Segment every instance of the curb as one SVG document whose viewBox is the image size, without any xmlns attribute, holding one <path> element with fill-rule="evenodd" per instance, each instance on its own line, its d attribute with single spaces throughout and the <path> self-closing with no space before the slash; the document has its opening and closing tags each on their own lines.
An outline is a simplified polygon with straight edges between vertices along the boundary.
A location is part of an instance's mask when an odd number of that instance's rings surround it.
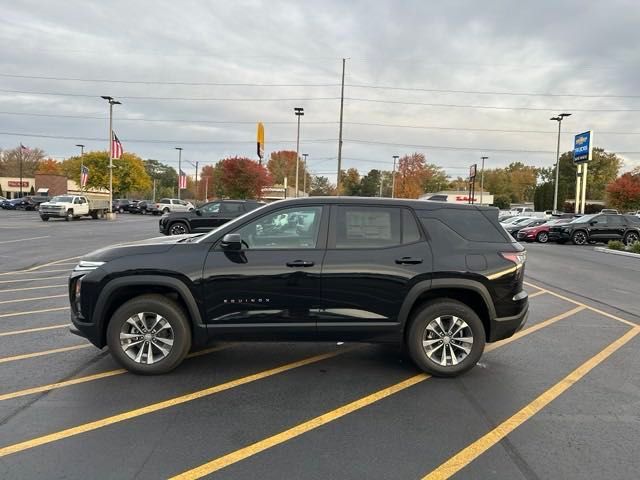
<svg viewBox="0 0 640 480">
<path fill-rule="evenodd" d="M 611 254 L 630 257 L 640 259 L 640 254 L 633 253 L 631 252 L 621 251 L 609 249 L 605 247 L 595 247 L 594 250 L 602 253 Z"/>
</svg>

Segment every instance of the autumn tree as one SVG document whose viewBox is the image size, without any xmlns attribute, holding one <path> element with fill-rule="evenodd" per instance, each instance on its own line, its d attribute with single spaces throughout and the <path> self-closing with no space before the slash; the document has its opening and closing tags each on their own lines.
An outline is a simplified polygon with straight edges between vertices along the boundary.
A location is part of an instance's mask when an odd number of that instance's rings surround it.
<svg viewBox="0 0 640 480">
<path fill-rule="evenodd" d="M 20 175 L 20 165 L 22 165 L 22 173 L 23 177 L 33 177 L 38 167 L 38 163 L 45 157 L 44 151 L 38 148 L 33 148 L 24 150 L 19 146 L 12 149 L 3 151 L 0 157 L 0 176 L 17 177 Z"/>
<path fill-rule="evenodd" d="M 640 166 L 631 172 L 624 174 L 609 184 L 607 187 L 608 204 L 613 207 L 624 211 L 640 209 Z"/>
<path fill-rule="evenodd" d="M 346 172 L 341 170 L 341 177 L 340 194 L 347 196 L 356 196 L 360 195 L 360 174 L 356 168 L 349 168 Z"/>
<path fill-rule="evenodd" d="M 283 150 L 271 153 L 267 166 L 274 184 L 283 185 L 285 176 L 289 187 L 295 187 L 296 169 L 296 152 Z M 304 161 L 300 160 L 298 168 L 299 189 L 302 190 L 304 183 L 304 177 L 306 174 L 306 184 L 310 185 L 312 178 L 305 169 Z"/>
<path fill-rule="evenodd" d="M 219 161 L 214 168 L 213 181 L 213 190 L 218 196 L 237 199 L 260 198 L 262 193 L 262 189 L 272 184 L 272 179 L 269 170 L 255 161 L 244 157 L 231 157 Z"/>
<path fill-rule="evenodd" d="M 201 168 L 199 183 L 198 186 L 198 198 L 203 199 L 207 199 L 212 198 L 215 194 L 213 179 L 215 175 L 215 167 L 211 165 L 206 165 Z"/>
<path fill-rule="evenodd" d="M 439 167 L 433 164 L 427 164 L 425 155 L 421 153 L 414 153 L 400 158 L 396 175 L 395 196 L 401 198 L 417 198 L 422 194 L 428 191 L 435 191 L 440 189 L 440 186 L 444 186 L 449 182 L 446 173 Z"/>
<path fill-rule="evenodd" d="M 53 159 L 49 158 L 50 159 L 45 159 L 40 161 L 36 170 L 36 174 L 45 174 L 60 175 L 63 173 L 62 170 L 61 163 Z"/>
<path fill-rule="evenodd" d="M 151 179 L 145 169 L 142 159 L 133 153 L 125 152 L 120 159 L 113 160 L 113 188 L 114 194 L 123 195 L 133 191 L 149 191 L 152 185 Z M 89 175 L 87 185 L 90 188 L 109 190 L 109 151 L 94 151 L 85 153 L 82 158 L 78 156 L 72 157 L 62 162 L 62 169 L 65 175 L 79 184 L 80 180 L 80 168 L 82 162 L 89 170 Z"/>
<path fill-rule="evenodd" d="M 533 200 L 539 170 L 532 166 L 527 166 L 520 162 L 514 162 L 504 168 L 485 169 L 484 174 L 484 190 L 495 195 L 508 195 L 513 203 L 517 203 Z M 476 177 L 476 186 L 479 179 Z"/>
<path fill-rule="evenodd" d="M 316 176 L 318 175 L 312 177 L 310 184 L 310 188 L 309 193 L 310 196 L 329 196 L 334 194 L 335 190 L 335 186 L 331 184 L 328 178 L 324 176 Z"/>
</svg>

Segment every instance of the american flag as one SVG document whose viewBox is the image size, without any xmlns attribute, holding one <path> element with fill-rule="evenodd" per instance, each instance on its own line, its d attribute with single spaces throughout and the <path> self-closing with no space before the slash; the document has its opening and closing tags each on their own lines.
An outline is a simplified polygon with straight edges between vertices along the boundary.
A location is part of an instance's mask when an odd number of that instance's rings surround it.
<svg viewBox="0 0 640 480">
<path fill-rule="evenodd" d="M 187 187 L 187 177 L 185 172 L 181 170 L 180 169 L 179 182 L 179 189 L 186 189 Z"/>
<path fill-rule="evenodd" d="M 85 187 L 87 185 L 89 174 L 89 170 L 87 166 L 82 165 L 81 170 L 81 187 Z"/>
<path fill-rule="evenodd" d="M 114 131 L 112 134 L 112 158 L 115 159 L 120 159 L 123 153 L 123 148 L 121 143 L 115 133 Z"/>
<path fill-rule="evenodd" d="M 20 148 L 21 152 L 29 152 L 30 150 L 29 148 L 25 146 L 21 143 L 20 144 Z"/>
</svg>

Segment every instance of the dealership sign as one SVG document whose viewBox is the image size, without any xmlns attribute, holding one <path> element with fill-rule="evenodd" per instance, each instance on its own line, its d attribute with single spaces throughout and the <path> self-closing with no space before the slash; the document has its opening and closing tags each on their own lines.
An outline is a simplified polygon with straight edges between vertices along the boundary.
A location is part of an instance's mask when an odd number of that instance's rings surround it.
<svg viewBox="0 0 640 480">
<path fill-rule="evenodd" d="M 581 133 L 575 136 L 574 141 L 574 152 L 573 150 L 574 163 L 579 164 L 588 162 L 592 160 L 593 135 L 593 131 L 586 131 L 588 132 Z"/>
<path fill-rule="evenodd" d="M 20 181 L 14 181 L 10 180 L 7 182 L 9 187 L 15 187 L 19 188 L 22 186 L 22 188 L 28 188 L 29 186 L 29 182 L 27 181 L 22 181 L 22 185 Z"/>
</svg>

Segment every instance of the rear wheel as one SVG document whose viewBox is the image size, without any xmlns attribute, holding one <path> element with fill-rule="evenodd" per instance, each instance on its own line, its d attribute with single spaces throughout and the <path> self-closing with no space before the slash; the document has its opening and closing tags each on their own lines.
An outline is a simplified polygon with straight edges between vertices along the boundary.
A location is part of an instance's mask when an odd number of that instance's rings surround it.
<svg viewBox="0 0 640 480">
<path fill-rule="evenodd" d="M 146 375 L 162 374 L 171 371 L 180 364 L 191 348 L 191 332 L 186 313 L 174 302 L 161 295 L 151 294 L 137 297 L 125 303 L 112 316 L 107 329 L 107 341 L 110 351 L 116 360 L 125 368 L 134 373 Z"/>
<path fill-rule="evenodd" d="M 537 242 L 542 243 L 547 243 L 549 239 L 548 234 L 547 232 L 539 232 L 536 237 Z"/>
<path fill-rule="evenodd" d="M 634 232 L 628 232 L 624 238 L 624 243 L 628 246 L 629 246 L 636 242 L 640 241 L 640 236 L 638 233 Z"/>
<path fill-rule="evenodd" d="M 588 243 L 588 237 L 585 231 L 580 230 L 575 232 L 574 232 L 572 236 L 572 242 L 576 245 L 584 245 Z"/>
<path fill-rule="evenodd" d="M 169 234 L 172 235 L 178 235 L 185 234 L 189 233 L 189 229 L 186 223 L 182 222 L 176 222 L 172 224 L 171 225 L 169 229 Z"/>
<path fill-rule="evenodd" d="M 427 303 L 414 315 L 406 337 L 406 345 L 412 359 L 422 370 L 435 376 L 448 377 L 456 376 L 469 370 L 478 362 L 484 350 L 486 334 L 482 322 L 476 313 L 468 306 L 458 301 L 451 299 L 444 299 Z"/>
<path fill-rule="evenodd" d="M 45 222 L 49 220 L 49 217 L 47 216 L 41 216 L 42 221 L 46 221 Z"/>
</svg>

